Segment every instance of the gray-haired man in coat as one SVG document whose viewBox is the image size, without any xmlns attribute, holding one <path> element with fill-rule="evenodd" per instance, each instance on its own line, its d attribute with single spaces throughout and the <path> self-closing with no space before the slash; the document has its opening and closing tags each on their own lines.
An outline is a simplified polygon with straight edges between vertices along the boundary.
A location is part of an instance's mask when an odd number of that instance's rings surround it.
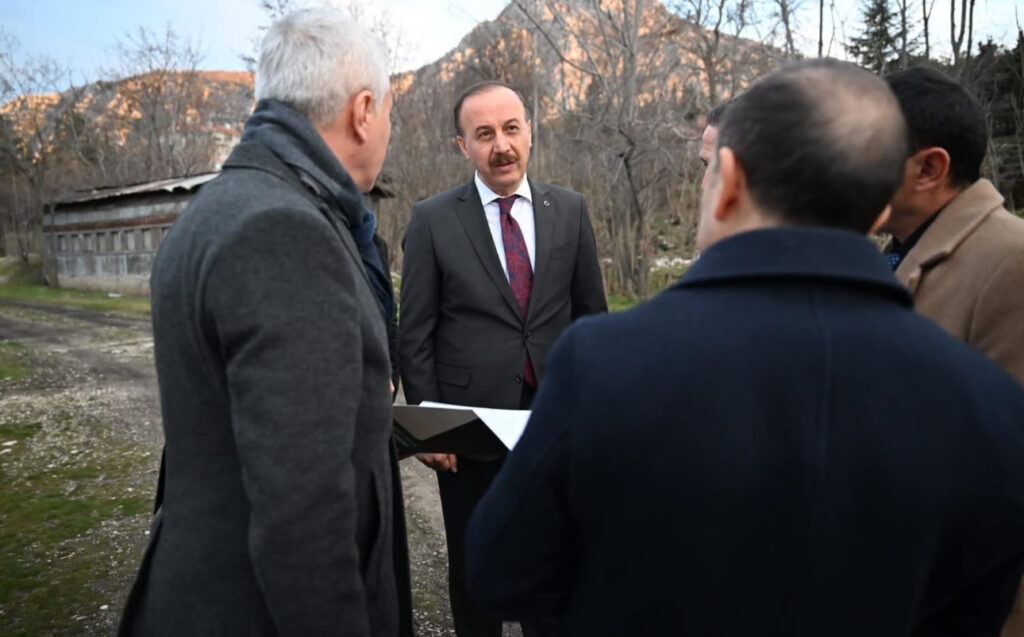
<svg viewBox="0 0 1024 637">
<path fill-rule="evenodd" d="M 407 572 L 395 543 L 404 543 L 393 471 L 387 321 L 392 311 L 390 283 L 373 241 L 375 221 L 360 195 L 371 188 L 381 168 L 389 141 L 391 100 L 384 45 L 337 10 L 319 9 L 295 12 L 272 26 L 263 41 L 256 83 L 257 105 L 221 175 L 204 187 L 167 236 L 156 261 L 151 281 L 156 359 L 166 441 L 162 504 L 153 524 L 152 539 L 122 620 L 123 635 L 397 635 L 409 631 Z"/>
</svg>

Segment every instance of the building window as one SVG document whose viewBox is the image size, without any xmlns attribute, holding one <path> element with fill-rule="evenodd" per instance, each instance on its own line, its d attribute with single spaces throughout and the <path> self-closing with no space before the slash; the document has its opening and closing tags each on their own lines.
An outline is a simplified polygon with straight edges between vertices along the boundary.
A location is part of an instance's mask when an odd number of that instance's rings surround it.
<svg viewBox="0 0 1024 637">
<path fill-rule="evenodd" d="M 136 250 L 137 240 L 137 231 L 127 231 L 126 234 L 126 251 L 132 252 Z"/>
<path fill-rule="evenodd" d="M 152 229 L 147 228 L 147 229 L 142 230 L 142 242 L 143 250 L 148 251 L 153 250 L 154 247 L 153 242 L 154 239 Z"/>
<path fill-rule="evenodd" d="M 68 237 L 65 233 L 61 235 L 58 235 L 58 248 L 59 252 L 64 253 L 68 252 Z"/>
</svg>

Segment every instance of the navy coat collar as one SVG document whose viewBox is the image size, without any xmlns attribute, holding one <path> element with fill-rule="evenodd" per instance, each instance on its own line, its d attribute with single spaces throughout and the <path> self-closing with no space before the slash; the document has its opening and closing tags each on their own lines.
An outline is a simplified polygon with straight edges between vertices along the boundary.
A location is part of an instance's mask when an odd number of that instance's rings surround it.
<svg viewBox="0 0 1024 637">
<path fill-rule="evenodd" d="M 743 232 L 715 243 L 696 260 L 674 287 L 689 287 L 732 280 L 771 279 L 811 279 L 838 281 L 872 289 L 907 307 L 912 307 L 912 298 L 908 290 L 898 282 L 876 246 L 864 236 L 853 232 L 821 227 L 787 226 Z"/>
</svg>

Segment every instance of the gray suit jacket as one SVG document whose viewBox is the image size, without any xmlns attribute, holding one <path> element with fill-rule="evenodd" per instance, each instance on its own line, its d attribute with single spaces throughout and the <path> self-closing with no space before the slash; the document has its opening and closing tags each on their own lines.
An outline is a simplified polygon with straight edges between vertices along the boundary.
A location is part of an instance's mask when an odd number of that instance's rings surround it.
<svg viewBox="0 0 1024 637">
<path fill-rule="evenodd" d="M 151 543 L 121 624 L 124 635 L 396 635 L 399 618 L 392 547 L 394 518 L 390 464 L 391 405 L 387 333 L 342 214 L 320 210 L 291 185 L 238 159 L 237 148 L 219 177 L 204 187 L 170 231 L 158 254 L 152 276 L 152 303 L 157 366 L 166 441 L 166 478 L 162 510 L 153 523 Z"/>
<path fill-rule="evenodd" d="M 399 350 L 404 391 L 409 405 L 429 400 L 496 408 L 518 408 L 523 392 L 523 370 L 528 351 L 538 380 L 543 379 L 549 350 L 562 331 L 577 317 L 607 310 L 591 221 L 582 195 L 560 187 L 530 180 L 536 227 L 535 274 L 527 318 L 524 322 L 499 260 L 476 187 L 472 181 L 415 204 L 403 243 L 404 257 L 401 294 Z"/>
</svg>

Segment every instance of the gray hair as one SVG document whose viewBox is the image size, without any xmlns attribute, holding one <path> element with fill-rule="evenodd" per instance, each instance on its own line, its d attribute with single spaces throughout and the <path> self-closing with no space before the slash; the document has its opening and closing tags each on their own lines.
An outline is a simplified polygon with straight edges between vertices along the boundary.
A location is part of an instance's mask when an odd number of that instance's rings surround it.
<svg viewBox="0 0 1024 637">
<path fill-rule="evenodd" d="M 321 7 L 295 11 L 272 25 L 262 40 L 255 86 L 256 99 L 275 99 L 287 104 L 310 119 L 314 125 L 323 126 L 334 120 L 353 96 L 363 90 L 369 90 L 378 106 L 389 88 L 388 61 L 387 49 L 383 41 L 355 22 L 346 12 L 331 7 Z"/>
</svg>

